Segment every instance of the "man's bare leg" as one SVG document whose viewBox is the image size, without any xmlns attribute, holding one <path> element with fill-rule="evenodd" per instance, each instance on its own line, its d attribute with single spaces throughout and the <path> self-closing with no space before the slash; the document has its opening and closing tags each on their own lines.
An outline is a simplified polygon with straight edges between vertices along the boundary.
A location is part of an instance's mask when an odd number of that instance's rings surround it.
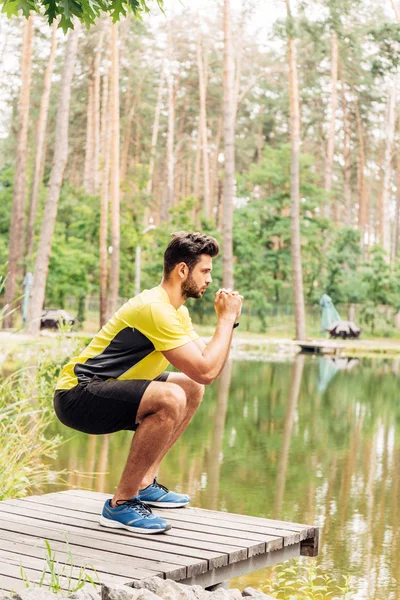
<svg viewBox="0 0 400 600">
<path fill-rule="evenodd" d="M 179 385 L 185 393 L 186 397 L 186 408 L 184 412 L 183 417 L 180 423 L 173 431 L 167 444 L 164 449 L 160 454 L 158 458 L 149 468 L 140 484 L 139 489 L 143 489 L 152 483 L 157 474 L 161 463 L 166 454 L 179 438 L 186 429 L 195 413 L 199 407 L 204 395 L 204 386 L 195 382 L 183 373 L 170 373 L 167 382 Z"/>
<path fill-rule="evenodd" d="M 142 423 L 134 435 L 126 464 L 116 491 L 111 502 L 112 507 L 116 505 L 117 500 L 126 500 L 138 494 L 142 481 L 151 467 L 158 461 L 160 455 L 164 453 L 178 424 L 181 424 L 185 414 L 186 406 L 186 396 L 183 389 L 178 385 L 167 382 L 152 382 L 145 391 L 138 410 L 137 421 Z"/>
</svg>

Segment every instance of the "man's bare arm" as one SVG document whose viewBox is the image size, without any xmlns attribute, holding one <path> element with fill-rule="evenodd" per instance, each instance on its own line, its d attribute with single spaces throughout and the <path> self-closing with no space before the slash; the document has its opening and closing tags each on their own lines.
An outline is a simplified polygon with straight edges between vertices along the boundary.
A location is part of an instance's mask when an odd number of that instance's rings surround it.
<svg viewBox="0 0 400 600">
<path fill-rule="evenodd" d="M 209 344 L 202 350 L 193 342 L 187 344 L 175 349 L 163 352 L 164 355 L 171 364 L 191 378 L 199 383 L 207 385 L 211 384 L 219 375 L 226 363 L 229 353 L 234 323 L 241 306 L 242 298 L 237 295 L 222 294 L 217 297 L 216 294 L 215 308 L 219 317 L 217 327 L 213 337 Z"/>
</svg>

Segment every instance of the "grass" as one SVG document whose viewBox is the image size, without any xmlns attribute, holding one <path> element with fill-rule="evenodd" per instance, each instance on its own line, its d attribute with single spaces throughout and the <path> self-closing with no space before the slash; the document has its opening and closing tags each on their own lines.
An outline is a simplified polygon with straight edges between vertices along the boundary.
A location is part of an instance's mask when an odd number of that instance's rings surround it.
<svg viewBox="0 0 400 600">
<path fill-rule="evenodd" d="M 79 591 L 85 585 L 89 583 L 96 589 L 96 585 L 100 583 L 97 573 L 94 567 L 88 564 L 78 567 L 75 566 L 71 551 L 67 540 L 66 545 L 68 560 L 64 563 L 60 564 L 57 560 L 55 551 L 52 550 L 48 540 L 44 540 L 46 551 L 45 563 L 39 581 L 32 582 L 21 564 L 20 570 L 21 576 L 27 588 L 45 588 L 55 594 L 68 594 Z M 95 578 L 87 572 L 88 567 L 93 571 Z"/>
<path fill-rule="evenodd" d="M 50 470 L 44 459 L 54 458 L 61 439 L 57 436 L 50 438 L 45 437 L 45 431 L 52 417 L 48 408 L 41 406 L 38 400 L 38 390 L 35 391 L 36 377 L 32 377 L 34 369 L 29 368 L 20 370 L 5 378 L 0 385 L 0 435 L 2 442 L 0 446 L 0 500 L 26 496 L 33 488 L 38 489 L 56 477 Z"/>
</svg>

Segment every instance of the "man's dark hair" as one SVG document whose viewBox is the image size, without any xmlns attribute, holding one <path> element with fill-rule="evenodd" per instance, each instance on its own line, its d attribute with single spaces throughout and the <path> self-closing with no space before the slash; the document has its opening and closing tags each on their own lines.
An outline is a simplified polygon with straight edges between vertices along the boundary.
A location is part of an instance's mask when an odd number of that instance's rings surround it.
<svg viewBox="0 0 400 600">
<path fill-rule="evenodd" d="M 181 232 L 172 233 L 173 238 L 166 248 L 164 255 L 164 277 L 167 278 L 176 265 L 183 261 L 189 268 L 189 272 L 192 272 L 194 267 L 200 260 L 200 255 L 205 254 L 215 258 L 219 252 L 219 246 L 217 240 L 211 236 L 195 232 Z"/>
</svg>

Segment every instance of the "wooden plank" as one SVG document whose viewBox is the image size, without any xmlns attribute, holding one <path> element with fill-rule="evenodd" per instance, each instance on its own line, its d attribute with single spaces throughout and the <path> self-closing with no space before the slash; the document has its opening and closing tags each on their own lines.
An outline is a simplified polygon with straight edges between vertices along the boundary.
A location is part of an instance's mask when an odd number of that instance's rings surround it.
<svg viewBox="0 0 400 600">
<path fill-rule="evenodd" d="M 116 558 L 105 550 L 100 550 L 69 545 L 74 565 L 78 567 L 91 565 L 99 572 L 108 573 L 112 575 L 119 575 L 134 580 L 158 576 L 162 577 L 162 573 L 137 568 L 134 561 L 128 557 L 120 558 Z M 28 556 L 45 559 L 47 555 L 43 539 L 30 536 L 25 536 L 20 533 L 10 532 L 1 530 L 1 548 L 11 553 L 17 554 L 21 556 Z M 51 541 L 51 548 L 56 554 L 56 560 L 68 561 L 69 557 L 66 544 L 55 541 Z"/>
<path fill-rule="evenodd" d="M 45 539 L 65 542 L 65 532 L 67 536 L 70 545 L 82 546 L 100 549 L 104 548 L 106 540 L 108 550 L 112 553 L 123 555 L 134 556 L 135 552 L 125 545 L 125 540 L 114 542 L 107 539 L 99 539 L 79 533 L 78 535 L 65 530 L 46 529 L 37 526 L 37 523 L 29 524 L 19 516 L 7 515 L 7 519 L 0 517 L 0 535 L 2 530 L 20 532 L 23 526 L 24 533 L 36 537 L 40 535 Z M 187 569 L 185 565 L 170 562 L 162 560 L 150 560 L 136 557 L 135 561 L 138 567 L 163 572 L 163 578 L 170 578 L 175 580 L 179 580 L 187 576 Z"/>
<path fill-rule="evenodd" d="M 269 522 L 267 520 L 261 525 L 253 525 L 239 522 L 233 519 L 228 519 L 218 521 L 218 528 L 222 530 L 223 528 L 235 529 L 238 531 L 246 532 L 246 535 L 253 533 L 271 535 L 275 535 L 284 538 L 284 545 L 288 545 L 300 542 L 300 533 L 272 527 L 272 528 L 265 524 Z M 184 508 L 179 509 L 153 509 L 154 514 L 166 517 L 172 525 L 176 521 L 183 521 L 200 524 L 217 526 L 215 518 L 211 518 L 207 515 L 203 516 L 200 508 L 195 514 L 192 509 Z M 81 506 L 83 511 L 93 509 L 93 502 L 97 502 L 99 506 L 104 503 L 104 498 L 111 497 L 108 495 L 104 495 L 100 498 L 93 497 L 89 498 L 73 496 L 62 492 L 55 498 L 50 499 L 62 503 L 62 498 L 68 498 L 68 505 L 75 507 Z"/>
<path fill-rule="evenodd" d="M 172 542 L 181 545 L 189 545 L 190 547 L 207 549 L 228 553 L 230 561 L 235 562 L 265 551 L 265 542 L 254 542 L 237 538 L 230 538 L 228 542 L 222 537 L 217 535 L 207 534 L 200 532 L 182 530 L 175 528 L 162 537 L 161 541 L 168 543 Z M 98 513 L 82 513 L 73 509 L 57 507 L 50 504 L 38 504 L 50 513 L 61 516 L 68 515 L 74 515 L 77 519 L 88 520 L 98 523 Z M 24 498 L 19 500 L 3 501 L 3 503 L 13 506 L 20 504 L 25 506 L 28 504 Z M 157 542 L 160 538 L 157 536 L 144 536 L 141 534 L 131 534 L 146 539 L 151 539 Z"/>
<path fill-rule="evenodd" d="M 0 592 L 13 593 L 20 591 L 23 591 L 26 587 L 25 583 L 21 579 L 13 578 L 6 576 L 1 574 L 1 569 L 0 572 Z"/>
<path fill-rule="evenodd" d="M 43 510 L 39 510 L 31 505 L 17 503 L 9 504 L 3 501 L 0 505 L 0 514 L 5 512 L 33 518 L 41 521 L 47 526 L 51 523 L 62 524 L 68 526 L 68 530 L 78 532 L 80 528 L 92 532 L 104 531 L 97 521 L 84 520 L 66 515 L 62 516 L 56 515 Z M 171 544 L 160 542 L 156 542 L 156 546 L 152 540 L 135 538 L 138 546 L 142 549 L 146 548 L 152 551 L 157 551 L 164 552 L 168 554 L 181 555 L 186 559 L 190 557 L 196 560 L 201 559 L 209 561 L 209 568 L 216 568 L 228 564 L 228 554 L 215 552 L 208 550 L 189 548 L 183 548 L 173 543 Z M 122 533 L 131 537 L 130 532 L 123 530 L 116 530 Z M 116 535 L 111 529 L 112 534 Z"/>
<path fill-rule="evenodd" d="M 181 538 L 172 532 L 167 535 L 159 536 L 143 536 L 143 534 L 135 534 L 141 539 L 140 546 L 147 543 L 149 547 L 171 551 L 198 558 L 203 558 L 210 561 L 210 567 L 217 568 L 226 564 L 247 558 L 247 548 L 238 548 L 225 544 L 221 538 L 217 544 L 205 540 L 195 540 L 191 538 Z M 74 510 L 38 504 L 40 510 L 23 500 L 3 501 L 0 506 L 7 507 L 19 514 L 28 514 L 32 516 L 37 514 L 40 519 L 59 522 L 76 524 L 87 529 L 98 529 L 98 514 L 82 513 Z"/>
<path fill-rule="evenodd" d="M 266 535 L 237 530 L 234 525 L 231 530 L 225 528 L 220 531 L 214 526 L 209 527 L 205 525 L 200 527 L 197 525 L 192 526 L 191 522 L 177 521 L 173 519 L 169 519 L 174 528 L 178 527 L 182 530 L 203 532 L 213 534 L 220 534 L 223 540 L 230 538 L 242 539 L 244 544 L 247 541 L 271 543 L 267 551 L 271 551 L 277 547 L 282 547 L 283 537 L 275 535 L 270 536 Z M 93 513 L 99 515 L 99 500 L 78 500 L 63 494 L 47 494 L 43 496 L 33 496 L 25 498 L 25 501 L 48 505 L 56 505 L 61 508 L 70 508 L 85 514 Z M 185 509 L 176 509 L 178 513 Z M 164 511 L 159 511 L 158 514 L 162 515 Z M 162 535 L 169 535 L 169 533 Z"/>
<path fill-rule="evenodd" d="M 185 507 L 185 510 L 189 510 L 218 520 L 222 519 L 229 520 L 233 517 L 239 522 L 244 523 L 264 525 L 268 524 L 268 527 L 271 527 L 298 532 L 303 532 L 303 530 L 309 530 L 311 538 L 313 534 L 314 526 L 286 521 L 277 520 L 266 517 L 261 517 L 248 515 L 244 515 L 236 513 L 229 513 L 225 511 L 217 511 L 203 508 L 191 507 Z M 97 499 L 104 501 L 108 498 L 112 497 L 112 494 L 107 494 L 85 490 L 65 490 L 58 493 L 60 494 L 86 498 Z"/>
</svg>

